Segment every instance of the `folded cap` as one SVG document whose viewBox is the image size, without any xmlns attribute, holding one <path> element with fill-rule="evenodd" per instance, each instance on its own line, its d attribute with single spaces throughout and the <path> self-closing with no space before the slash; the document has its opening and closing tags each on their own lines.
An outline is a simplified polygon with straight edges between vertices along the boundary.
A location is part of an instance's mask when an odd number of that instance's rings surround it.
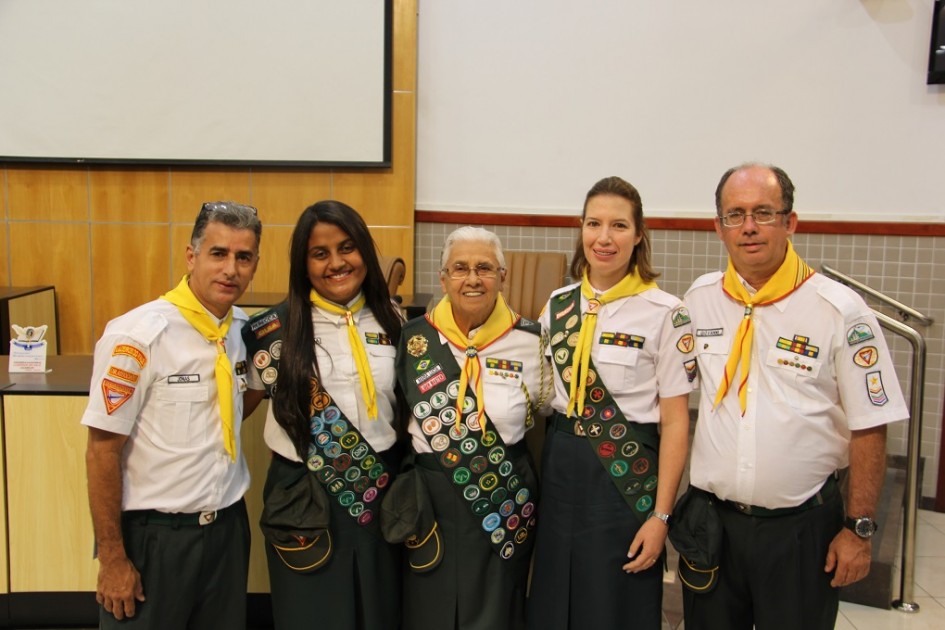
<svg viewBox="0 0 945 630">
<path fill-rule="evenodd" d="M 722 539 L 722 526 L 711 496 L 702 490 L 691 486 L 678 501 L 674 509 L 673 523 L 669 533 L 670 540 L 680 555 L 678 572 L 683 585 L 695 592 L 710 592 L 715 586 L 718 580 L 719 559 Z"/>
<path fill-rule="evenodd" d="M 390 543 L 404 543 L 408 551 L 408 563 L 413 572 L 425 572 L 434 569 L 441 562 L 443 551 L 442 538 L 435 517 L 430 499 L 420 471 L 413 468 L 398 475 L 392 484 L 382 502 L 380 516 L 380 528 L 386 541 Z"/>
<path fill-rule="evenodd" d="M 326 563 L 331 554 L 332 546 L 329 524 L 328 498 L 316 477 L 303 467 L 304 473 L 296 479 L 279 480 L 266 497 L 260 522 L 261 529 L 267 541 L 272 544 L 281 560 L 291 569 L 303 573 L 314 571 Z"/>
</svg>

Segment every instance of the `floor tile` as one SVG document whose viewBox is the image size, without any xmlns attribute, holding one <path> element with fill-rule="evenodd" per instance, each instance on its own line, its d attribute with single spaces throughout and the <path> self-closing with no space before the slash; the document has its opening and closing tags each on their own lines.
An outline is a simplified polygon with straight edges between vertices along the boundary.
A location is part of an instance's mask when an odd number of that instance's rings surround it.
<svg viewBox="0 0 945 630">
<path fill-rule="evenodd" d="M 837 628 L 847 628 L 851 627 L 857 630 L 939 630 L 945 626 L 945 607 L 933 598 L 916 598 L 921 610 L 916 613 L 905 613 L 895 610 L 883 610 L 849 603 L 841 602 L 840 607 L 841 615 L 852 626 L 841 626 L 838 619 Z"/>
</svg>

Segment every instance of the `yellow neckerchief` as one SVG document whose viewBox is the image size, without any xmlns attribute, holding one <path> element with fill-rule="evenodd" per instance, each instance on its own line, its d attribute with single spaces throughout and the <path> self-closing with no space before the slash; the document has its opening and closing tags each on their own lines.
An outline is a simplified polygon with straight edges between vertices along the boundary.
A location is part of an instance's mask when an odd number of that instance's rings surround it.
<svg viewBox="0 0 945 630">
<path fill-rule="evenodd" d="M 233 384 L 232 367 L 226 354 L 225 339 L 233 318 L 233 311 L 231 307 L 222 323 L 218 325 L 193 293 L 188 283 L 189 275 L 185 275 L 177 286 L 161 297 L 177 307 L 183 317 L 207 340 L 216 344 L 217 354 L 214 370 L 218 391 L 218 399 L 222 424 L 224 446 L 232 461 L 236 461 L 236 442 L 235 437 L 232 390 Z"/>
<path fill-rule="evenodd" d="M 588 300 L 586 312 L 584 314 L 578 340 L 574 350 L 568 405 L 566 415 L 571 416 L 576 409 L 578 415 L 582 414 L 584 407 L 587 375 L 589 367 L 591 349 L 594 343 L 595 332 L 598 312 L 603 305 L 625 297 L 632 296 L 657 287 L 656 283 L 643 281 L 637 270 L 627 274 L 615 285 L 600 295 L 596 295 L 590 283 L 586 268 L 582 274 L 581 293 Z"/>
<path fill-rule="evenodd" d="M 359 377 L 361 391 L 367 406 L 368 419 L 376 420 L 378 415 L 376 400 L 376 390 L 366 352 L 358 330 L 355 325 L 353 315 L 365 305 L 366 299 L 362 293 L 349 307 L 343 307 L 322 298 L 313 288 L 310 292 L 310 299 L 314 305 L 328 312 L 345 317 L 349 342 Z"/>
<path fill-rule="evenodd" d="M 723 292 L 736 301 L 745 306 L 744 316 L 737 330 L 725 368 L 725 372 L 713 404 L 713 408 L 717 407 L 731 387 L 740 362 L 743 363 L 738 391 L 741 415 L 745 414 L 747 403 L 747 390 L 746 386 L 749 374 L 753 335 L 752 314 L 755 307 L 770 305 L 788 296 L 815 273 L 796 253 L 789 240 L 784 262 L 775 273 L 754 295 L 750 295 L 737 273 L 730 257 L 723 281 Z"/>
<path fill-rule="evenodd" d="M 477 419 L 484 435 L 485 431 L 485 400 L 481 375 L 481 362 L 477 353 L 506 334 L 521 317 L 510 310 L 500 292 L 492 312 L 485 322 L 470 340 L 458 327 L 453 317 L 452 306 L 448 296 L 444 297 L 433 310 L 430 320 L 433 326 L 455 346 L 465 351 L 466 361 L 462 368 L 457 399 L 457 413 L 461 419 L 466 390 L 470 382 L 474 383 L 477 400 Z"/>
</svg>

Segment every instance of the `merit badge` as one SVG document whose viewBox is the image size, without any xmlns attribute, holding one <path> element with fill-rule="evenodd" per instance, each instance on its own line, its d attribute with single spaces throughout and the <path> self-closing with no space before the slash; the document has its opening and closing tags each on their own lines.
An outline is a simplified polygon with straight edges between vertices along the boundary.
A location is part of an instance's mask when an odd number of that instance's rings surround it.
<svg viewBox="0 0 945 630">
<path fill-rule="evenodd" d="M 428 349 L 428 340 L 422 335 L 415 335 L 409 339 L 407 345 L 407 352 L 412 356 L 418 358 L 426 353 Z"/>
<path fill-rule="evenodd" d="M 254 364 L 260 371 L 270 365 L 271 361 L 271 357 L 270 353 L 264 350 L 260 350 L 254 354 L 253 361 Z"/>
<path fill-rule="evenodd" d="M 274 383 L 277 379 L 278 373 L 275 367 L 269 366 L 263 370 L 260 377 L 264 384 L 270 385 Z"/>
<path fill-rule="evenodd" d="M 694 380 L 697 374 L 697 367 L 696 360 L 692 360 L 682 363 L 686 373 L 687 379 L 690 383 Z"/>
<path fill-rule="evenodd" d="M 880 371 L 868 372 L 866 378 L 866 382 L 870 399 L 872 404 L 878 406 L 885 405 L 888 401 L 884 388 Z"/>
<path fill-rule="evenodd" d="M 431 439 L 430 443 L 433 450 L 437 452 L 441 452 L 446 450 L 449 447 L 450 441 L 447 435 L 443 434 L 435 434 Z"/>
<path fill-rule="evenodd" d="M 555 362 L 559 365 L 563 365 L 568 359 L 570 355 L 570 351 L 566 348 L 560 348 L 554 352 L 554 358 Z"/>
<path fill-rule="evenodd" d="M 572 348 L 576 347 L 579 339 L 580 333 L 578 332 L 574 332 L 568 336 L 567 341 L 567 345 Z"/>
<path fill-rule="evenodd" d="M 554 334 L 551 338 L 550 342 L 553 347 L 561 343 L 565 338 L 567 334 L 563 331 L 559 331 Z"/>
<path fill-rule="evenodd" d="M 676 345 L 677 350 L 684 354 L 687 354 L 693 351 L 694 345 L 694 339 L 691 333 L 687 333 L 680 338 Z"/>
<path fill-rule="evenodd" d="M 270 345 L 269 351 L 273 359 L 278 360 L 281 358 L 282 340 L 277 340 Z"/>
<path fill-rule="evenodd" d="M 574 309 L 575 303 L 573 302 L 570 304 L 555 315 L 555 319 L 558 320 L 566 316 Z"/>
<path fill-rule="evenodd" d="M 878 362 L 879 356 L 877 348 L 873 346 L 866 346 L 856 352 L 853 357 L 854 363 L 859 366 L 865 368 L 871 367 Z"/>
<path fill-rule="evenodd" d="M 107 414 L 111 414 L 131 398 L 135 391 L 135 388 L 118 382 L 103 378 L 101 386 L 103 394 L 103 400 L 106 408 Z"/>
<path fill-rule="evenodd" d="M 847 331 L 847 343 L 852 346 L 874 338 L 874 335 L 869 325 L 861 323 L 862 324 L 856 324 Z"/>
<path fill-rule="evenodd" d="M 574 314 L 566 321 L 565 326 L 566 329 L 570 329 L 575 327 L 579 320 L 578 315 Z"/>
</svg>

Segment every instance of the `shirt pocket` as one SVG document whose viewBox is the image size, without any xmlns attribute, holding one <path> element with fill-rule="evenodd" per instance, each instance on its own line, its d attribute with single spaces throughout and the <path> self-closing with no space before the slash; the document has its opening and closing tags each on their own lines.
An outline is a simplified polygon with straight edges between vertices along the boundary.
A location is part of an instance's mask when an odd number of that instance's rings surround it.
<svg viewBox="0 0 945 630">
<path fill-rule="evenodd" d="M 494 416 L 498 419 L 507 419 L 524 422 L 526 415 L 526 402 L 525 395 L 522 389 L 522 374 L 497 370 L 491 370 L 483 367 L 483 377 L 486 414 L 490 417 Z"/>
<path fill-rule="evenodd" d="M 394 366 L 396 353 L 396 348 L 392 346 L 372 345 L 368 345 L 366 351 L 371 369 L 372 377 L 374 381 L 376 390 L 383 391 L 388 391 L 393 389 L 395 381 L 395 370 Z"/>
<path fill-rule="evenodd" d="M 640 349 L 609 345 L 599 347 L 594 363 L 600 378 L 607 386 L 614 389 L 615 393 L 633 387 L 637 379 L 637 372 L 636 368 Z"/>
<path fill-rule="evenodd" d="M 786 404 L 799 411 L 808 412 L 816 411 L 830 406 L 831 402 L 826 398 L 818 385 L 818 377 L 823 364 L 820 359 L 808 357 L 773 347 L 767 354 L 765 375 L 769 379 L 768 388 L 775 402 Z"/>
<path fill-rule="evenodd" d="M 158 415 L 156 420 L 163 428 L 163 434 L 168 444 L 183 444 L 204 438 L 209 424 L 208 419 L 195 416 L 210 413 L 215 417 L 219 415 L 217 409 L 209 406 L 209 387 L 205 385 L 175 385 L 162 387 L 156 390 L 155 396 L 158 403 Z"/>
<path fill-rule="evenodd" d="M 701 382 L 714 388 L 721 384 L 725 373 L 725 368 L 731 349 L 732 339 L 727 336 L 719 336 L 715 337 L 695 337 L 695 351 Z"/>
</svg>

